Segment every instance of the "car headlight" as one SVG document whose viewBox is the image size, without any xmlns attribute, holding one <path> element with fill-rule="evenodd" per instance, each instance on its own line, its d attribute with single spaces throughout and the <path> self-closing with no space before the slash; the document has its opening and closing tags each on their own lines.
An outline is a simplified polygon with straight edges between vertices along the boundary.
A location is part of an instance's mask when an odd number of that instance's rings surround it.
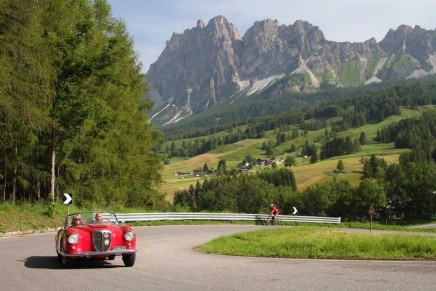
<svg viewBox="0 0 436 291">
<path fill-rule="evenodd" d="M 129 241 L 129 242 L 133 240 L 135 235 L 133 231 L 127 231 L 124 235 L 125 240 Z"/>
<path fill-rule="evenodd" d="M 79 240 L 79 236 L 76 234 L 71 234 L 68 238 L 68 242 L 71 244 L 77 244 Z"/>
</svg>

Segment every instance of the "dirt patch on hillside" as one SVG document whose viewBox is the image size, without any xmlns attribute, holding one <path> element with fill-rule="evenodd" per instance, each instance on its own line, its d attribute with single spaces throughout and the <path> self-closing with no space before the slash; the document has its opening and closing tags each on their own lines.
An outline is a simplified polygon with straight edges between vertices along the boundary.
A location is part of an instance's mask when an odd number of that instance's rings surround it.
<svg viewBox="0 0 436 291">
<path fill-rule="evenodd" d="M 219 159 L 217 155 L 213 154 L 209 154 L 208 153 L 197 156 L 172 164 L 165 166 L 164 172 L 169 173 L 173 173 L 171 172 L 182 170 L 184 171 L 193 170 L 196 168 L 203 167 L 206 162 L 209 166 L 211 164 L 218 163 Z"/>
<path fill-rule="evenodd" d="M 202 167 L 205 163 L 209 164 L 218 163 L 219 159 L 217 155 L 211 154 L 206 154 L 208 153 L 197 156 L 196 156 L 187 160 L 186 162 L 189 164 L 195 165 L 200 164 Z"/>
<path fill-rule="evenodd" d="M 299 177 L 295 176 L 298 187 L 299 191 L 300 190 L 304 189 L 311 185 L 315 184 L 325 178 L 324 176 L 316 176 L 309 179 L 305 179 L 308 177 Z"/>
<path fill-rule="evenodd" d="M 255 144 L 259 144 L 264 143 L 262 142 L 269 140 L 265 138 L 260 138 L 262 139 L 247 139 L 239 141 L 233 144 L 243 146 L 249 146 Z"/>
</svg>

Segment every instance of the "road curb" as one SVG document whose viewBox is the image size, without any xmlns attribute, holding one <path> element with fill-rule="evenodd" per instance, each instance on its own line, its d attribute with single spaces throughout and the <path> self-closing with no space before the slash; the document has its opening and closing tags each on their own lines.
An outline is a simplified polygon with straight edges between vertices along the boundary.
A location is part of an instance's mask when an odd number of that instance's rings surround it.
<svg viewBox="0 0 436 291">
<path fill-rule="evenodd" d="M 34 230 L 16 231 L 8 232 L 4 233 L 0 232 L 0 238 L 7 237 L 12 237 L 25 235 L 29 235 L 43 233 L 53 232 L 57 232 L 60 228 L 47 228 L 49 229 L 38 230 Z"/>
</svg>

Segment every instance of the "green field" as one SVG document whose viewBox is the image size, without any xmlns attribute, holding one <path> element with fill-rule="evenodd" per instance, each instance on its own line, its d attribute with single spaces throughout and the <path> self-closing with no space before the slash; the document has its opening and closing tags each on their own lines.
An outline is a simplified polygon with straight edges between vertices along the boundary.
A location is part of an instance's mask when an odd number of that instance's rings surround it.
<svg viewBox="0 0 436 291">
<path fill-rule="evenodd" d="M 361 127 L 338 133 L 338 137 L 350 136 L 353 140 L 359 138 L 361 132 L 365 132 L 369 144 L 362 146 L 358 153 L 336 157 L 310 164 L 309 158 L 299 156 L 295 153 L 287 152 L 293 144 L 300 148 L 306 141 L 316 144 L 319 150 L 321 144 L 315 141 L 325 134 L 325 129 L 310 131 L 305 134 L 274 147 L 274 154 L 277 160 L 282 159 L 289 155 L 295 156 L 298 164 L 292 168 L 296 179 L 298 191 L 314 184 L 329 181 L 335 178 L 339 180 L 348 180 L 354 187 L 359 184 L 363 168 L 360 159 L 374 155 L 385 160 L 389 164 L 398 162 L 399 155 L 408 151 L 407 149 L 395 149 L 393 144 L 380 144 L 373 141 L 378 130 L 405 118 L 419 117 L 424 111 L 436 108 L 433 104 L 421 107 L 401 109 L 401 116 L 392 116 L 376 124 L 367 124 Z M 265 138 L 257 139 L 246 139 L 233 144 L 223 145 L 205 154 L 185 159 L 178 158 L 170 159 L 170 163 L 164 167 L 163 174 L 164 183 L 160 186 L 159 190 L 167 195 L 167 200 L 172 201 L 175 190 L 187 189 L 190 185 L 207 178 L 203 176 L 188 175 L 182 176 L 175 175 L 179 171 L 191 171 L 197 168 L 202 168 L 205 163 L 211 168 L 216 169 L 220 159 L 226 160 L 227 168 L 235 168 L 248 155 L 254 158 L 266 158 L 265 151 L 261 149 L 263 143 L 270 141 L 274 144 L 276 143 L 276 133 L 272 130 L 265 133 Z M 343 161 L 345 168 L 344 173 L 339 174 L 335 172 L 336 167 L 339 160 Z M 245 130 L 246 126 L 232 130 Z M 284 134 L 290 134 L 294 126 L 290 126 L 290 131 Z M 261 167 L 255 167 L 252 171 L 256 171 Z M 223 135 L 225 131 L 214 135 Z M 180 145 L 182 140 L 175 143 Z M 278 163 L 279 168 L 284 166 Z M 185 141 L 194 141 L 190 139 Z"/>
<path fill-rule="evenodd" d="M 359 233 L 342 230 L 311 227 L 280 227 L 278 228 L 268 228 L 256 231 L 240 233 L 215 239 L 197 248 L 197 251 L 207 253 L 240 256 L 315 259 L 348 259 L 371 260 L 436 260 L 436 237 L 430 236 L 403 234 L 377 234 L 366 232 Z"/>
</svg>

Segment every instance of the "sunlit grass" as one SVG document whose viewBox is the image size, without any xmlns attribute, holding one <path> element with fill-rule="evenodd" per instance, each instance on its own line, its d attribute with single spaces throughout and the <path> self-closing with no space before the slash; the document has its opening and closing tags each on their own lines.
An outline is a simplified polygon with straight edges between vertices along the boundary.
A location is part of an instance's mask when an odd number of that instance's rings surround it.
<svg viewBox="0 0 436 291">
<path fill-rule="evenodd" d="M 349 136 L 353 138 L 358 138 L 362 131 L 366 133 L 369 144 L 362 146 L 360 151 L 357 153 L 332 158 L 325 161 L 320 161 L 314 164 L 309 163 L 310 158 L 297 157 L 297 166 L 291 167 L 295 175 L 298 189 L 302 190 L 307 187 L 314 184 L 330 181 L 334 178 L 338 180 L 346 180 L 350 182 L 352 186 L 359 186 L 362 168 L 362 166 L 359 161 L 361 157 L 367 157 L 374 155 L 381 157 L 389 164 L 398 162 L 399 155 L 408 151 L 407 149 L 395 149 L 393 144 L 380 144 L 373 141 L 378 130 L 404 118 L 418 116 L 424 111 L 433 107 L 415 109 L 401 108 L 402 116 L 392 116 L 377 124 L 367 124 L 359 128 L 353 128 L 343 132 L 338 133 L 339 138 Z M 224 145 L 217 148 L 209 153 L 188 159 L 175 158 L 170 160 L 170 164 L 165 166 L 162 174 L 165 182 L 160 188 L 160 192 L 167 193 L 167 197 L 171 202 L 175 190 L 188 189 L 190 184 L 195 184 L 198 179 L 193 179 L 189 180 L 177 181 L 178 177 L 174 177 L 174 173 L 178 171 L 190 170 L 200 167 L 207 163 L 210 168 L 216 168 L 220 159 L 225 159 L 227 163 L 228 168 L 235 168 L 248 154 L 255 158 L 265 158 L 265 151 L 260 149 L 264 141 L 270 141 L 275 144 L 276 133 L 272 130 L 265 132 L 265 138 L 261 139 L 249 139 L 240 141 L 234 144 Z M 297 155 L 297 153 L 291 153 L 287 152 L 293 143 L 299 147 L 307 141 L 312 142 L 324 135 L 325 129 L 321 129 L 316 131 L 309 131 L 306 135 L 300 136 L 294 140 L 290 140 L 274 148 L 275 157 L 285 157 L 288 155 Z M 345 175 L 332 175 L 340 158 L 345 163 Z"/>
<path fill-rule="evenodd" d="M 59 200 L 55 205 L 52 217 L 47 215 L 47 211 L 48 207 L 46 203 L 17 202 L 14 204 L 10 202 L 0 202 L 0 234 L 4 233 L 20 231 L 31 231 L 36 232 L 61 227 L 64 223 L 67 213 L 72 213 L 87 210 L 105 210 L 120 213 L 133 213 L 137 212 L 141 213 L 146 211 L 142 209 L 127 208 L 115 205 L 111 207 L 107 208 L 96 205 L 86 209 L 79 208 L 73 205 L 64 205 Z"/>
<path fill-rule="evenodd" d="M 403 260 L 436 260 L 436 237 L 430 237 L 418 235 L 404 235 L 361 233 L 350 233 L 335 229 L 304 227 L 282 227 L 241 233 L 215 239 L 197 248 L 200 252 L 229 255 L 286 258 L 323 259 Z"/>
</svg>

